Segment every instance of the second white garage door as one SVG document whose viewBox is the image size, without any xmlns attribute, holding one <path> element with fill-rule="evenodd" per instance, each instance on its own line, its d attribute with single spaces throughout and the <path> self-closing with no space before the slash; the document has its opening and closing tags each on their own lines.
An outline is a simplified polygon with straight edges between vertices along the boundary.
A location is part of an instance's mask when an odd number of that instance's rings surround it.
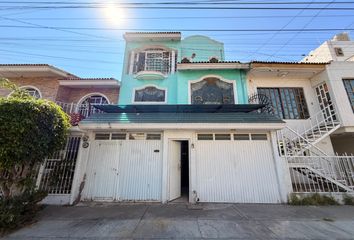
<svg viewBox="0 0 354 240">
<path fill-rule="evenodd" d="M 200 202 L 226 202 L 249 203 L 276 203 L 280 202 L 279 185 L 276 174 L 275 165 L 271 144 L 268 134 L 198 134 L 198 138 L 196 146 L 196 167 L 197 195 Z"/>
</svg>

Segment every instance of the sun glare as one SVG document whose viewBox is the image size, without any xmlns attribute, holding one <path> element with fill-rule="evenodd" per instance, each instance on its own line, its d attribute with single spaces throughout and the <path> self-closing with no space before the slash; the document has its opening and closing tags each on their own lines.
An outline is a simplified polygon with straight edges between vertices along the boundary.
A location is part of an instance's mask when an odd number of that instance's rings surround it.
<svg viewBox="0 0 354 240">
<path fill-rule="evenodd" d="M 103 8 L 104 12 L 106 18 L 107 17 L 109 22 L 115 25 L 118 25 L 122 23 L 124 18 L 124 13 L 122 9 L 123 8 L 120 8 L 118 4 L 116 4 L 110 3 L 112 4 L 108 4 Z"/>
</svg>

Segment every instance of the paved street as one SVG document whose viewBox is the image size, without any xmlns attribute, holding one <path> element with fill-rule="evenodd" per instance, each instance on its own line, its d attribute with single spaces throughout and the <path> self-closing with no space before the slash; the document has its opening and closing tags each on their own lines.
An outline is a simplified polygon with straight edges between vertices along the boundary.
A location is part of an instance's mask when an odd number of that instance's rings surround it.
<svg viewBox="0 0 354 240">
<path fill-rule="evenodd" d="M 281 205 L 235 204 L 211 204 L 189 205 L 181 203 L 163 205 L 159 204 L 94 204 L 71 207 L 47 206 L 38 217 L 38 222 L 11 234 L 5 239 L 140 239 L 145 238 L 156 239 L 166 239 L 170 238 L 181 239 L 213 239 L 217 238 L 236 239 L 354 239 L 354 206 L 304 207 Z"/>
</svg>

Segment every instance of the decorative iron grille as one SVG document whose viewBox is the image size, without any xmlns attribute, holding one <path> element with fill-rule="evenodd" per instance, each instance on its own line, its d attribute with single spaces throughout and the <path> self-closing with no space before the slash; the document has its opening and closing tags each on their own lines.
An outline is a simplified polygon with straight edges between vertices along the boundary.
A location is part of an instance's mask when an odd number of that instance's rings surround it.
<svg viewBox="0 0 354 240">
<path fill-rule="evenodd" d="M 70 136 L 67 141 L 66 145 L 64 149 L 56 152 L 49 158 L 46 159 L 43 165 L 40 170 L 39 176 L 40 180 L 39 189 L 46 191 L 50 194 L 70 194 L 71 192 L 75 169 L 81 137 L 75 136 Z"/>
<path fill-rule="evenodd" d="M 262 94 L 256 94 L 258 93 L 250 95 L 248 100 L 249 104 L 264 104 L 265 106 L 259 110 L 259 112 L 264 113 L 268 113 L 273 115 L 274 113 L 274 109 L 270 100 L 266 95 Z"/>
</svg>

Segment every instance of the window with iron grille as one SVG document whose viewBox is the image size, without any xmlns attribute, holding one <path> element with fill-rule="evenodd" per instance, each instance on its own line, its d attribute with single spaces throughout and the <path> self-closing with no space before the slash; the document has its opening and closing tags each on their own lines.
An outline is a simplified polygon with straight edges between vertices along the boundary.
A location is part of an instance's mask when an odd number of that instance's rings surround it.
<svg viewBox="0 0 354 240">
<path fill-rule="evenodd" d="M 93 95 L 91 96 L 90 96 L 85 99 L 80 103 L 79 104 L 78 110 L 81 115 L 85 117 L 87 117 L 95 113 L 100 113 L 101 111 L 93 106 L 98 105 L 104 105 L 108 104 L 108 100 L 103 96 L 99 95 Z"/>
<path fill-rule="evenodd" d="M 37 88 L 31 87 L 21 87 L 20 89 L 27 91 L 28 94 L 33 97 L 38 99 L 41 98 L 41 94 L 40 94 L 39 90 L 35 89 Z"/>
<path fill-rule="evenodd" d="M 343 81 L 345 89 L 347 93 L 348 98 L 352 108 L 352 109 L 354 113 L 354 79 L 344 79 Z"/>
<path fill-rule="evenodd" d="M 134 54 L 134 64 L 133 73 L 135 74 L 141 71 L 156 71 L 160 72 L 164 74 L 169 74 L 171 71 L 172 55 L 170 51 L 166 51 L 162 49 L 147 49 L 144 51 L 142 51 L 138 53 Z"/>
<path fill-rule="evenodd" d="M 274 114 L 278 116 L 283 119 L 305 119 L 309 118 L 309 113 L 305 98 L 303 88 L 258 88 L 257 90 L 259 94 L 263 94 L 267 96 L 270 100 L 274 110 Z"/>
</svg>

